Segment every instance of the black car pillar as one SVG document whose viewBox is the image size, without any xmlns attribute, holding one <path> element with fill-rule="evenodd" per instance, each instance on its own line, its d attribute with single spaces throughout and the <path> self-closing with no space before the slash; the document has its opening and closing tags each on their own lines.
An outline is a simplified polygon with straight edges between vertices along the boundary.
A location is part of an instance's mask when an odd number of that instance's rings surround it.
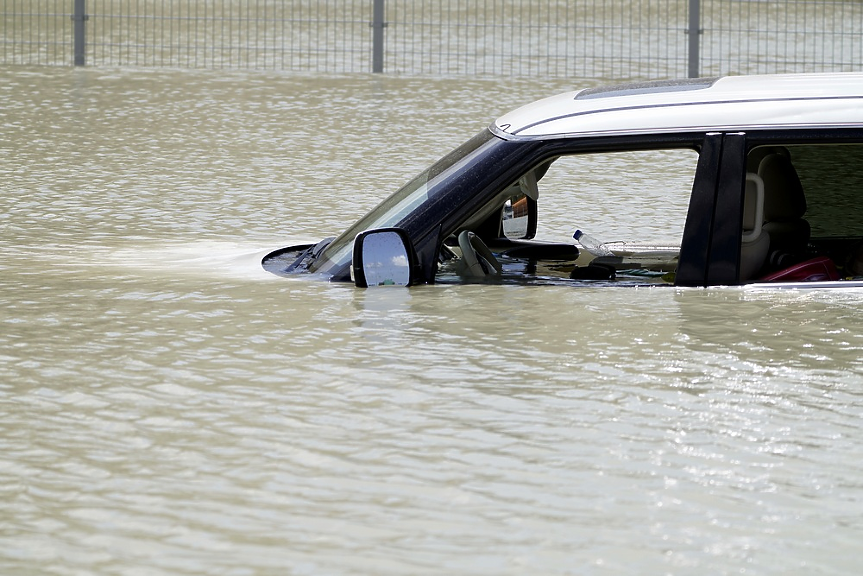
<svg viewBox="0 0 863 576">
<path fill-rule="evenodd" d="M 700 153 L 683 235 L 675 284 L 681 286 L 733 285 L 739 283 L 740 253 L 742 226 L 743 195 L 745 180 L 745 135 L 741 133 L 728 134 L 712 133 L 706 135 Z"/>
</svg>

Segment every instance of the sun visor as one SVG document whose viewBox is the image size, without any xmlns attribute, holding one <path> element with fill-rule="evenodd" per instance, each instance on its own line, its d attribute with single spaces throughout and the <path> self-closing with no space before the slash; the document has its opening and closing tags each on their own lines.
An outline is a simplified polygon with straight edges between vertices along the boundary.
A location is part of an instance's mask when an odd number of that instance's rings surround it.
<svg viewBox="0 0 863 576">
<path fill-rule="evenodd" d="M 531 170 L 519 179 L 518 184 L 521 191 L 523 193 L 534 201 L 538 200 L 539 193 L 536 174 L 534 170 Z"/>
</svg>

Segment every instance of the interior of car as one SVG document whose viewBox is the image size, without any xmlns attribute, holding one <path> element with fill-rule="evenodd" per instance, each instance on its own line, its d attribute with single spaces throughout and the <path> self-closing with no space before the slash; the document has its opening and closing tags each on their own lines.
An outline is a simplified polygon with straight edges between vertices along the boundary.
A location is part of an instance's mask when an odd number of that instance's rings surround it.
<svg viewBox="0 0 863 576">
<path fill-rule="evenodd" d="M 463 223 L 445 242 L 437 281 L 501 281 L 556 283 L 562 281 L 582 280 L 672 284 L 697 156 L 692 149 L 580 154 L 553 158 L 529 171 Z M 632 170 L 644 171 L 645 165 L 656 169 L 628 194 L 624 192 L 625 205 L 610 199 L 620 195 L 620 174 Z M 598 251 L 587 246 L 588 234 L 575 241 L 572 234 L 584 227 L 610 239 L 605 249 Z M 663 238 L 654 238 L 646 225 L 642 233 L 631 222 L 644 221 L 651 222 L 661 219 L 672 222 Z M 675 201 L 668 202 L 670 185 Z"/>
<path fill-rule="evenodd" d="M 752 242 L 744 242 L 741 252 L 741 282 L 807 282 L 863 279 L 863 217 L 858 196 L 863 187 L 860 170 L 863 160 L 863 146 L 854 144 L 805 144 L 807 145 L 766 146 L 753 149 L 747 159 L 748 174 L 754 174 L 764 187 L 760 196 L 748 187 L 745 200 L 744 229 L 749 225 L 748 219 L 757 211 L 762 214 L 757 250 Z"/>
<path fill-rule="evenodd" d="M 501 279 L 542 281 L 579 280 L 673 283 L 679 247 L 698 154 L 691 150 L 655 150 L 560 157 L 543 163 L 520 178 L 469 219 L 443 244 L 439 280 L 446 281 L 448 275 L 480 281 Z M 791 144 L 754 147 L 747 155 L 740 258 L 740 283 L 863 280 L 863 208 L 856 195 L 863 189 L 863 144 Z M 574 241 L 571 232 L 583 226 L 605 240 L 601 253 L 587 244 L 588 235 Z M 658 218 L 667 223 L 665 235 L 657 239 L 654 229 L 640 233 L 637 222 L 646 220 L 651 226 Z M 639 170 L 638 184 L 619 175 Z M 554 206 L 539 218 L 540 206 Z M 560 217 L 577 213 L 579 222 Z M 620 197 L 628 204 L 615 204 Z"/>
</svg>

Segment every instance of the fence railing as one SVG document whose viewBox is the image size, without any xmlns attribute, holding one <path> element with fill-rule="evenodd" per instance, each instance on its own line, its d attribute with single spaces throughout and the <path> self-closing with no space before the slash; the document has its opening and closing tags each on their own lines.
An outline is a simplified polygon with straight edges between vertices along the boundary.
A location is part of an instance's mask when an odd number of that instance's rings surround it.
<svg viewBox="0 0 863 576">
<path fill-rule="evenodd" d="M 863 61 L 863 2 L 855 0 L 275 0 L 0 0 L 0 64 L 30 65 L 149 66 L 276 69 L 330 73 L 381 72 L 416 75 L 553 76 L 629 79 L 749 73 L 859 70 Z"/>
</svg>

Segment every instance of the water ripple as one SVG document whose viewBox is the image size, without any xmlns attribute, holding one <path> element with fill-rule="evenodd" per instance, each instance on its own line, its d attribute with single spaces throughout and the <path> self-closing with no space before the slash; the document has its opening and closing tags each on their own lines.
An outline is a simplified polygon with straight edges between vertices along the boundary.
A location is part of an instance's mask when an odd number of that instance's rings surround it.
<svg viewBox="0 0 863 576">
<path fill-rule="evenodd" d="M 806 572 L 852 573 L 863 526 L 856 511 L 863 488 L 860 423 L 863 410 L 863 322 L 858 293 L 754 290 L 598 289 L 442 285 L 378 291 L 267 276 L 257 263 L 264 249 L 330 235 L 505 108 L 563 87 L 540 82 L 350 77 L 321 78 L 250 73 L 9 69 L 5 71 L 0 170 L 7 176 L 0 211 L 0 487 L 4 537 L 0 564 L 7 573 L 202 574 L 676 573 L 753 571 L 764 574 Z"/>
</svg>

